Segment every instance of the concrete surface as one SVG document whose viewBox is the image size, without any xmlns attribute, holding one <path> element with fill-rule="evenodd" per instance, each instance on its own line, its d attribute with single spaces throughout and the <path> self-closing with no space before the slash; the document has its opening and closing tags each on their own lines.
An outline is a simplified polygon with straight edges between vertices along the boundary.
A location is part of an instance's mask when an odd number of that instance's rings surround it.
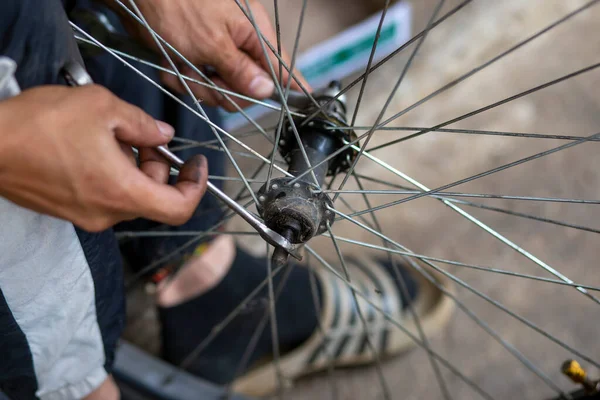
<svg viewBox="0 0 600 400">
<path fill-rule="evenodd" d="M 503 1 L 475 1 L 430 33 L 386 115 L 392 115 L 577 8 L 583 1 L 538 0 L 534 1 L 507 0 Z M 432 126 L 576 70 L 598 62 L 600 6 L 574 18 L 394 122 L 394 126 Z M 551 278 L 545 271 L 434 199 L 420 199 L 378 212 L 385 233 L 419 253 Z M 373 154 L 432 188 L 446 184 L 566 143 L 556 140 L 431 133 Z M 597 359 L 600 348 L 595 320 L 600 316 L 600 307 L 573 288 L 452 267 L 447 270 L 567 343 Z M 597 88 L 600 72 L 593 71 L 450 126 L 459 128 L 576 135 L 589 135 L 600 131 L 599 97 Z M 432 339 L 432 346 L 497 399 L 541 399 L 550 397 L 554 392 L 463 313 L 458 312 L 446 332 Z M 598 144 L 588 143 L 452 189 L 466 192 L 594 199 L 600 198 Z M 473 208 L 466 210 L 575 281 L 598 286 L 600 279 L 596 274 L 598 253 L 596 234 Z M 569 353 L 466 290 L 458 289 L 460 299 L 564 389 L 575 387 L 558 372 Z M 384 372 L 395 399 L 441 399 L 425 351 L 417 350 L 384 362 Z M 307 19 L 303 49 L 356 20 L 368 7 L 360 1 L 309 1 L 309 14 L 318 21 Z M 599 228 L 599 206 L 489 199 L 483 203 L 594 228 Z M 357 124 L 373 124 L 411 49 L 402 55 L 371 76 Z M 374 367 L 336 371 L 336 380 L 342 399 L 382 399 Z M 289 399 L 329 399 L 329 380 L 326 375 L 318 375 L 299 382 L 286 393 Z M 284 20 L 284 42 L 292 43 L 300 2 L 279 2 Z M 480 397 L 447 370 L 443 374 L 454 399 L 475 399 Z M 431 0 L 412 1 L 415 10 L 414 33 L 423 29 L 437 1 Z M 401 184 L 406 183 L 370 161 L 362 161 L 358 172 Z M 379 245 L 375 237 L 346 223 L 337 223 L 333 232 Z M 313 243 L 328 259 L 335 260 L 330 242 L 317 238 Z M 379 131 L 371 143 L 383 143 L 404 133 Z M 357 210 L 365 208 L 359 195 L 345 196 Z M 373 196 L 377 205 L 399 196 Z M 458 2 L 447 1 L 442 13 Z M 348 245 L 347 251 L 364 251 Z M 386 188 L 371 183 L 368 188 Z"/>
</svg>

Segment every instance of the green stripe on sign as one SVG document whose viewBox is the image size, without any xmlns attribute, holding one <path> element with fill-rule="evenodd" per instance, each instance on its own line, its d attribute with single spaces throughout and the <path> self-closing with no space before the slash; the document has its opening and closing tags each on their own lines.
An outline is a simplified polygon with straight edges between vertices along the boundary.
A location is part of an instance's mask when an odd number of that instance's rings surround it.
<svg viewBox="0 0 600 400">
<path fill-rule="evenodd" d="M 376 31 L 374 33 L 357 42 L 350 43 L 340 48 L 335 52 L 329 55 L 317 60 L 312 64 L 302 69 L 303 74 L 310 82 L 310 80 L 328 72 L 328 71 L 357 57 L 362 57 L 369 54 L 372 48 L 375 38 Z M 379 43 L 383 44 L 387 41 L 393 40 L 397 32 L 397 25 L 393 23 L 383 27 L 380 36 Z"/>
</svg>

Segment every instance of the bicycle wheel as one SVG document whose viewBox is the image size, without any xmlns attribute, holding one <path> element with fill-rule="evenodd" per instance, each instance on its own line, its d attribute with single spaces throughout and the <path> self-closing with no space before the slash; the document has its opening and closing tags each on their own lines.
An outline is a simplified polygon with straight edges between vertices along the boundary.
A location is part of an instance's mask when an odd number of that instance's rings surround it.
<svg viewBox="0 0 600 400">
<path fill-rule="evenodd" d="M 214 125 L 215 142 L 184 144 L 222 148 L 233 166 L 231 176 L 212 178 L 228 180 L 229 191 L 282 235 L 301 246 L 312 267 L 350 289 L 357 310 L 376 312 L 389 328 L 400 330 L 421 349 L 401 358 L 382 362 L 369 318 L 359 318 L 367 344 L 363 350 L 375 364 L 371 369 L 339 370 L 333 361 L 324 376 L 303 380 L 292 389 L 281 365 L 286 355 L 274 339 L 272 379 L 278 383 L 277 393 L 283 398 L 447 398 L 594 398 L 597 384 L 593 379 L 599 367 L 594 321 L 598 316 L 600 281 L 591 273 L 595 260 L 595 205 L 599 204 L 594 142 L 598 142 L 596 82 L 598 78 L 596 21 L 600 14 L 597 1 L 491 2 L 430 0 L 413 4 L 419 25 L 413 38 L 376 63 L 374 57 L 390 2 L 383 1 L 379 27 L 372 42 L 369 64 L 362 73 L 308 95 L 309 105 L 291 110 L 286 82 L 276 84 L 281 106 L 246 98 L 257 105 L 276 109 L 274 117 L 257 120 L 245 113 L 250 129 L 236 135 Z M 422 328 L 417 313 L 409 309 L 407 319 L 399 322 L 374 300 L 375 287 L 357 287 L 346 265 L 350 257 L 366 251 L 395 257 L 438 287 L 457 310 L 448 328 L 430 339 Z M 275 44 L 262 37 L 263 52 L 278 54 L 280 63 L 269 64 L 273 77 L 278 67 L 293 71 L 304 33 L 324 5 L 313 3 L 284 4 L 270 3 L 275 25 L 283 27 Z M 240 95 L 215 88 L 210 79 L 147 26 L 132 0 L 116 3 L 150 31 L 174 73 L 185 87 L 191 78 L 180 75 L 173 60 L 194 68 L 206 84 L 229 98 Z M 265 321 L 272 320 L 273 338 L 278 337 L 273 308 L 277 297 L 272 276 L 281 270 L 287 253 L 277 250 L 264 283 L 269 289 Z M 272 250 L 242 221 L 234 218 L 223 233 L 235 234 L 252 247 Z M 581 391 L 560 372 L 564 360 L 573 358 L 591 370 L 590 377 L 578 375 L 586 390 Z M 73 23 L 78 39 L 104 50 L 131 66 L 133 55 L 111 48 Z M 203 339 L 182 366 L 196 357 L 230 320 L 228 315 L 209 337 Z M 294 50 L 288 66 L 278 53 L 280 35 Z M 182 106 L 206 121 L 201 104 Z M 234 0 L 252 23 L 254 18 L 246 1 Z M 208 233 L 189 231 L 190 245 Z M 135 236 L 164 234 L 156 231 L 130 233 Z M 327 146 L 315 146 L 314 140 L 327 140 Z M 454 289 L 441 285 L 442 279 L 452 282 Z M 307 307 L 314 307 L 312 298 L 306 298 Z M 412 317 L 415 329 L 405 328 Z"/>
</svg>

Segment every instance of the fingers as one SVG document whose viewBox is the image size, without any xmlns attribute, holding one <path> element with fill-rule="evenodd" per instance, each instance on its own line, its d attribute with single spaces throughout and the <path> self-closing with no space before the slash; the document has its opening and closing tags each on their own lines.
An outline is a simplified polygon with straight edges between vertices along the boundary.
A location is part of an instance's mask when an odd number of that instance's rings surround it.
<svg viewBox="0 0 600 400">
<path fill-rule="evenodd" d="M 258 36 L 252 24 L 249 21 L 247 25 L 252 32 L 245 41 L 239 44 L 240 49 L 247 53 L 266 71 L 270 71 L 269 66 Z M 253 7 L 253 11 L 255 22 L 265 39 L 276 49 L 277 40 L 276 33 L 272 25 L 268 14 L 262 5 L 256 3 Z M 276 75 L 281 83 L 283 80 L 282 90 L 290 77 L 289 73 L 284 66 L 282 69 L 282 77 L 279 76 L 279 59 L 265 43 L 265 49 Z M 293 72 L 295 79 L 291 83 L 290 88 L 294 90 L 301 90 L 298 80 L 307 91 L 312 91 L 308 83 L 296 68 Z M 291 58 L 285 49 L 282 48 L 281 57 L 289 69 L 291 66 Z"/>
<path fill-rule="evenodd" d="M 168 143 L 172 138 L 174 134 L 174 128 L 168 124 L 154 119 L 139 108 L 129 104 L 115 97 L 112 102 L 110 114 L 112 126 L 111 127 L 115 134 L 116 140 L 138 147 L 154 147 Z"/>
<path fill-rule="evenodd" d="M 172 225 L 179 225 L 185 223 L 193 214 L 206 190 L 208 175 L 208 164 L 206 158 L 200 154 L 189 159 L 181 169 L 177 183 L 173 186 L 162 184 L 148 177 L 141 178 L 136 187 L 136 198 L 140 208 L 142 216 L 160 222 Z"/>
<path fill-rule="evenodd" d="M 232 90 L 259 99 L 263 99 L 269 97 L 273 92 L 275 87 L 271 78 L 264 69 L 247 54 L 236 47 L 233 42 L 228 42 L 227 48 L 220 52 L 216 60 L 215 67 L 219 75 Z"/>
<path fill-rule="evenodd" d="M 217 91 L 211 88 L 188 81 L 185 83 L 187 83 L 197 99 L 203 104 L 201 105 L 215 106 L 219 105 L 221 100 L 222 95 Z M 182 84 L 178 76 L 170 73 L 162 72 L 161 75 L 161 80 L 170 88 L 182 94 L 186 95 L 188 94 Z M 200 81 L 204 81 L 205 80 L 187 65 L 184 65 L 179 68 L 179 72 L 183 75 L 189 77 L 194 78 Z"/>
<path fill-rule="evenodd" d="M 151 148 L 140 148 L 139 152 L 140 170 L 158 183 L 167 184 L 170 174 L 171 167 L 169 162 L 155 150 Z"/>
</svg>

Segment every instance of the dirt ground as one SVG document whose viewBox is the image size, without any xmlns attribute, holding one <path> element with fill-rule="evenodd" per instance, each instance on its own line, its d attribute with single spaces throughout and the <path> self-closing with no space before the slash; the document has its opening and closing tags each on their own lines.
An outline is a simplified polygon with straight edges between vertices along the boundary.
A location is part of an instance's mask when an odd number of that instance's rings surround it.
<svg viewBox="0 0 600 400">
<path fill-rule="evenodd" d="M 503 1 L 475 1 L 431 31 L 386 115 L 392 115 L 581 6 L 585 2 L 574 0 L 507 0 Z M 600 5 L 577 16 L 395 121 L 392 126 L 430 127 L 598 62 Z M 435 199 L 420 199 L 378 212 L 384 233 L 418 253 L 529 274 L 553 277 L 532 262 Z M 559 140 L 434 132 L 373 153 L 379 158 L 431 188 L 449 183 L 567 143 Z M 600 350 L 595 320 L 600 316 L 600 307 L 571 287 L 445 266 L 464 281 L 560 339 L 596 359 Z M 587 136 L 600 131 L 598 83 L 600 71 L 594 70 L 449 126 L 455 128 Z M 553 391 L 462 312 L 456 312 L 448 329 L 432 339 L 432 347 L 498 399 L 543 399 L 553 396 Z M 453 188 L 460 192 L 595 199 L 600 198 L 600 161 L 597 144 L 589 142 Z M 600 277 L 596 276 L 598 250 L 596 233 L 464 206 L 465 210 L 577 283 L 600 286 Z M 559 373 L 562 361 L 573 356 L 549 340 L 463 288 L 458 288 L 458 297 L 489 324 L 501 337 L 514 345 L 559 386 L 567 390 L 575 387 Z M 442 398 L 424 350 L 417 350 L 384 362 L 383 370 L 395 399 L 429 399 Z M 359 1 L 311 1 L 302 43 L 303 49 L 355 22 L 368 13 L 369 5 Z M 593 228 L 600 228 L 597 205 L 505 200 L 475 199 L 480 203 Z M 357 125 L 372 125 L 410 53 L 412 47 L 370 77 Z M 381 399 L 375 367 L 335 371 L 342 399 Z M 329 383 L 326 374 L 301 380 L 287 392 L 287 399 L 328 399 Z M 292 43 L 301 2 L 281 2 L 285 43 Z M 437 0 L 413 1 L 413 33 L 424 29 Z M 446 369 L 443 375 L 454 399 L 475 399 L 480 397 Z M 404 185 L 403 180 L 368 160 L 359 164 L 359 173 Z M 338 223 L 333 231 L 358 240 L 379 244 L 375 237 L 348 224 Z M 319 238 L 312 243 L 327 259 L 335 259 L 330 245 Z M 391 131 L 376 134 L 371 143 L 384 143 L 404 133 Z M 366 208 L 359 195 L 346 195 L 349 202 L 357 209 Z M 399 198 L 394 196 L 373 197 L 376 204 Z M 442 14 L 458 2 L 446 1 Z M 358 90 L 350 92 L 350 104 L 354 103 Z M 348 245 L 347 252 L 365 251 Z"/>
</svg>

